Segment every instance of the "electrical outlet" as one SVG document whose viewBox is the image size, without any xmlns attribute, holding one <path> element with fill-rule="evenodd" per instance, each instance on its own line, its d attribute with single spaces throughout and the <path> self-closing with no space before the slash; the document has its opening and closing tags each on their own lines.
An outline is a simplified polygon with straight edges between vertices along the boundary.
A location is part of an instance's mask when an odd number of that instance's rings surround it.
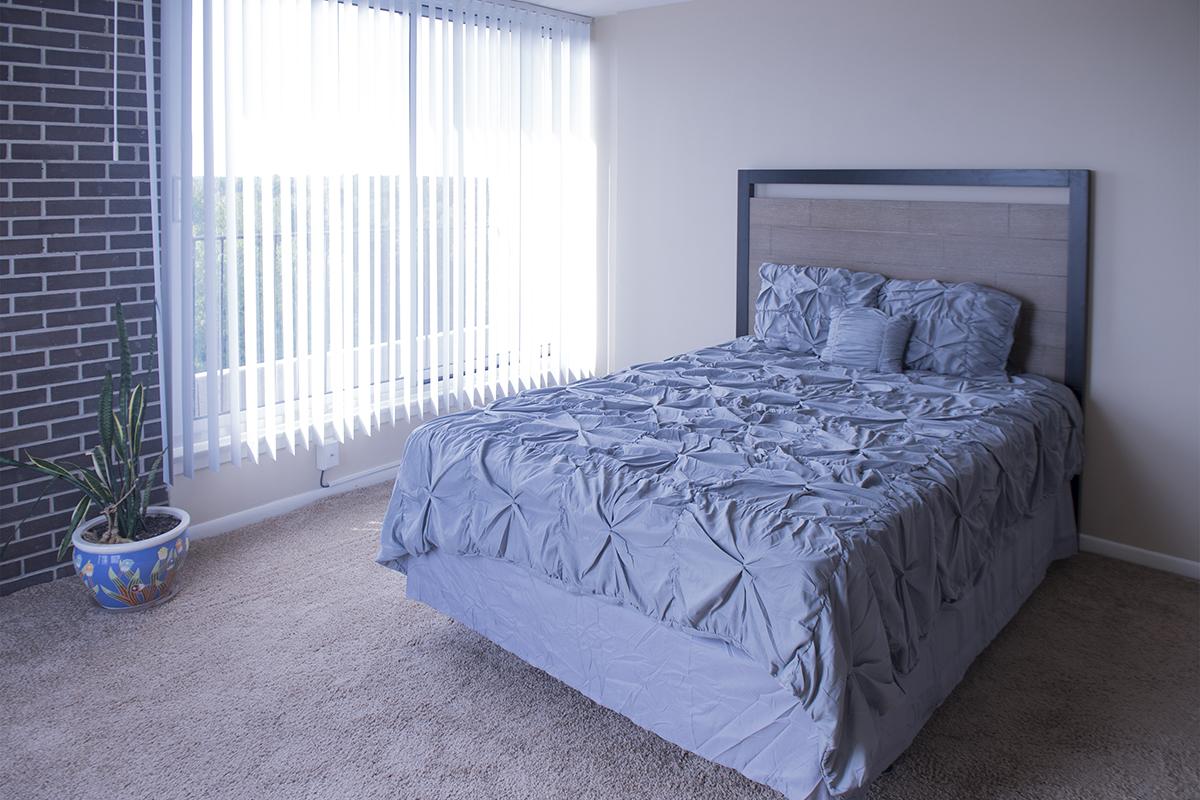
<svg viewBox="0 0 1200 800">
<path fill-rule="evenodd" d="M 322 444 L 318 446 L 316 452 L 317 468 L 320 470 L 327 470 L 337 466 L 339 463 L 339 444 L 335 442 Z"/>
</svg>

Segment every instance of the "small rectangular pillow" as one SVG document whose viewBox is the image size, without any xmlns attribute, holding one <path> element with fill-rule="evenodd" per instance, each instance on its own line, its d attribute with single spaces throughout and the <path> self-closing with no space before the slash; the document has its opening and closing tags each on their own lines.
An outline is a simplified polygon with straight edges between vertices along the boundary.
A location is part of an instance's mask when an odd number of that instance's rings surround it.
<svg viewBox="0 0 1200 800">
<path fill-rule="evenodd" d="M 1005 376 L 1021 301 L 1001 291 L 972 283 L 945 283 L 935 280 L 891 280 L 885 282 L 879 296 L 879 308 L 889 314 L 906 314 L 914 320 L 904 359 L 906 369 L 931 371 L 943 374 L 967 377 Z"/>
<path fill-rule="evenodd" d="M 826 345 L 819 356 L 824 363 L 881 373 L 898 373 L 903 371 L 903 360 L 913 322 L 912 318 L 906 315 L 891 316 L 876 308 L 845 308 L 833 314 Z"/>
<path fill-rule="evenodd" d="M 886 279 L 881 275 L 831 267 L 763 263 L 760 268 L 762 286 L 756 301 L 755 336 L 771 346 L 817 356 L 825 346 L 832 314 L 844 307 L 875 307 L 879 291 Z"/>
</svg>

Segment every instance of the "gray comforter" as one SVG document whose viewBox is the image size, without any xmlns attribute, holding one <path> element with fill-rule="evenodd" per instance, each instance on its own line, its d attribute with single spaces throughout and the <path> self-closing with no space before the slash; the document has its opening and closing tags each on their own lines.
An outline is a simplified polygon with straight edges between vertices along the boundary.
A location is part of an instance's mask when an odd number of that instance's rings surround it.
<svg viewBox="0 0 1200 800">
<path fill-rule="evenodd" d="M 862 722 L 901 697 L 916 648 L 938 609 L 969 591 L 997 545 L 996 533 L 1028 514 L 1081 468 L 1080 413 L 1075 399 L 1066 388 L 1042 378 L 964 379 L 921 373 L 855 373 L 746 338 L 596 379 L 523 393 L 478 410 L 441 417 L 419 428 L 409 440 L 382 533 L 379 561 L 395 568 L 433 549 L 506 560 L 524 567 L 573 592 L 602 596 L 669 625 L 726 641 L 754 659 L 799 697 L 822 733 L 823 771 L 833 794 L 857 788 L 865 772 Z"/>
</svg>

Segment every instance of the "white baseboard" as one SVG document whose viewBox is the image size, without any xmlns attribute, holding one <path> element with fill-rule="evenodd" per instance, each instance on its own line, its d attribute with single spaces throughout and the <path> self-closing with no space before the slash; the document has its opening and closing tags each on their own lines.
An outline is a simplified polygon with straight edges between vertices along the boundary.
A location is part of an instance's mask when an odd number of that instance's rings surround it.
<svg viewBox="0 0 1200 800">
<path fill-rule="evenodd" d="M 1082 550 L 1177 574 L 1196 580 L 1200 580 L 1200 562 L 1160 553 L 1105 539 L 1084 535 L 1080 535 L 1080 546 Z"/>
<path fill-rule="evenodd" d="M 395 465 L 390 464 L 339 480 L 327 488 L 319 488 L 276 500 L 265 504 L 190 526 L 189 534 L 192 539 L 203 539 L 230 532 L 303 507 L 323 499 L 364 487 L 394 480 Z"/>
</svg>

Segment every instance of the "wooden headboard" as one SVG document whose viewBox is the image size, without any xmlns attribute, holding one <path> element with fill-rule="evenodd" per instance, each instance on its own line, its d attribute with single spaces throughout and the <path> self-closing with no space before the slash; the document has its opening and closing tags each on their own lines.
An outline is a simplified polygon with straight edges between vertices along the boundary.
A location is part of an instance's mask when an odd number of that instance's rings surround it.
<svg viewBox="0 0 1200 800">
<path fill-rule="evenodd" d="M 1037 373 L 1065 383 L 1081 397 L 1086 377 L 1090 173 L 1085 170 L 744 170 L 739 172 L 737 335 L 750 333 L 759 286 L 758 266 L 765 261 L 845 267 L 901 278 L 975 282 L 1004 290 L 1023 301 L 1010 362 L 1011 371 Z M 794 196 L 805 192 L 767 193 L 764 189 L 799 185 L 905 187 L 1026 187 L 1066 189 L 1066 203 L 957 200 L 908 200 L 890 189 L 889 199 L 853 199 Z"/>
</svg>

